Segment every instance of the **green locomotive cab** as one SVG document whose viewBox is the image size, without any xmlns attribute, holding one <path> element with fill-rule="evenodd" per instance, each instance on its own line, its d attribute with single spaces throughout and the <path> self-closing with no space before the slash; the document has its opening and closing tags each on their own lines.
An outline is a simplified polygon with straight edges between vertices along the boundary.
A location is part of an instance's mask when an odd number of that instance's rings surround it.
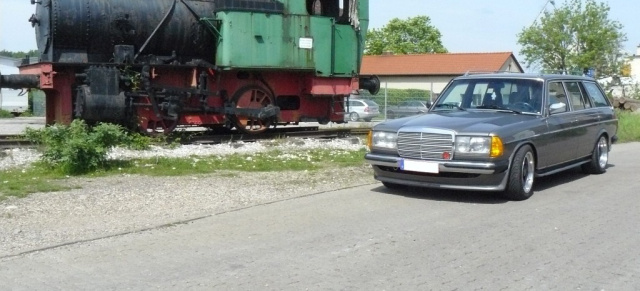
<svg viewBox="0 0 640 291">
<path fill-rule="evenodd" d="M 287 0 L 279 0 L 275 5 L 249 9 L 237 6 L 218 7 L 215 17 L 203 19 L 213 31 L 219 35 L 215 59 L 217 66 L 228 70 L 245 69 L 280 69 L 312 71 L 318 76 L 339 76 L 350 77 L 358 74 L 364 45 L 364 39 L 368 24 L 368 0 L 309 0 L 305 1 Z"/>
</svg>

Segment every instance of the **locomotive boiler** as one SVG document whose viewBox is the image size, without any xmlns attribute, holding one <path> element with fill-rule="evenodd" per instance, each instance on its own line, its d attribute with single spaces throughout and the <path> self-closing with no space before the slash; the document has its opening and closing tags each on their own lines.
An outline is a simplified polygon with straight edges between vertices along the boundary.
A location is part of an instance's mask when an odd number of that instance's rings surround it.
<svg viewBox="0 0 640 291">
<path fill-rule="evenodd" d="M 322 123 L 343 122 L 345 98 L 357 89 L 367 89 L 375 94 L 379 88 L 378 78 L 358 76 L 368 22 L 368 0 L 164 0 L 144 1 L 122 0 L 31 0 L 37 10 L 29 20 L 35 29 L 40 62 L 21 65 L 19 75 L 0 75 L 0 87 L 15 88 L 39 88 L 46 92 L 46 120 L 48 124 L 59 123 L 67 124 L 77 117 L 90 123 L 111 122 L 133 127 L 150 134 L 171 132 L 178 126 L 194 126 L 235 128 L 246 133 L 260 133 L 275 125 L 312 121 Z"/>
</svg>

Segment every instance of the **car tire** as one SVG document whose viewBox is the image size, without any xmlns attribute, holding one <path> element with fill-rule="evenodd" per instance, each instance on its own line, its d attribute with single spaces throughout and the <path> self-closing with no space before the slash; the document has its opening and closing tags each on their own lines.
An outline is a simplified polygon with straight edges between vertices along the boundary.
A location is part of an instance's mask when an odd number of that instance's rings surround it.
<svg viewBox="0 0 640 291">
<path fill-rule="evenodd" d="M 387 188 L 393 190 L 397 190 L 401 189 L 406 188 L 406 186 L 399 184 L 388 182 L 382 182 L 383 185 Z"/>
<path fill-rule="evenodd" d="M 524 145 L 518 150 L 514 156 L 508 175 L 507 188 L 505 189 L 504 196 L 510 200 L 521 201 L 529 198 L 534 194 L 533 186 L 535 175 L 535 160 L 532 148 L 528 145 Z"/>
<path fill-rule="evenodd" d="M 359 116 L 358 113 L 354 112 L 351 112 L 349 116 L 349 120 L 353 122 L 355 122 L 359 120 Z"/>
<path fill-rule="evenodd" d="M 587 174 L 601 174 L 606 172 L 607 165 L 608 161 L 609 145 L 606 137 L 603 135 L 599 137 L 599 138 L 594 147 L 589 163 L 585 164 L 581 166 L 583 172 Z"/>
</svg>

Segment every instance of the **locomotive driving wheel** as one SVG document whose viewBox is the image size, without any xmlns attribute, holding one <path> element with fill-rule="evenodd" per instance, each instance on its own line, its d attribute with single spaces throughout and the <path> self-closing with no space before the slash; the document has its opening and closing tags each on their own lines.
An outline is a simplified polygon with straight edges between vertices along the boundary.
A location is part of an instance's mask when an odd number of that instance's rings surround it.
<svg viewBox="0 0 640 291">
<path fill-rule="evenodd" d="M 269 92 L 263 87 L 256 85 L 248 85 L 238 90 L 231 99 L 236 109 L 260 109 L 275 105 L 274 104 L 274 99 L 271 93 Z M 270 117 L 262 119 L 255 117 L 240 113 L 236 113 L 231 116 L 238 130 L 248 134 L 257 134 L 265 132 L 273 122 L 273 117 Z"/>
<path fill-rule="evenodd" d="M 137 120 L 138 128 L 141 133 L 151 136 L 167 135 L 174 131 L 179 122 L 179 118 L 174 119 L 170 119 L 165 117 L 157 117 L 154 113 L 152 109 L 148 107 L 142 107 L 138 109 Z"/>
<path fill-rule="evenodd" d="M 152 136 L 162 135 L 166 135 L 172 132 L 176 127 L 178 123 L 178 120 L 164 119 L 158 119 L 156 120 L 148 120 L 148 121 L 142 130 L 145 133 Z M 143 127 L 143 125 L 140 126 Z"/>
</svg>

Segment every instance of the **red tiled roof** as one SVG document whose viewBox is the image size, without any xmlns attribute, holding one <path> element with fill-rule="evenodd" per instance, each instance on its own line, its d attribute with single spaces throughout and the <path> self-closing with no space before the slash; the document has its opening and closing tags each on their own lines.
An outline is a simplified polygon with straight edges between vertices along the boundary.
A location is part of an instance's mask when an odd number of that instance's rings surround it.
<svg viewBox="0 0 640 291">
<path fill-rule="evenodd" d="M 432 54 L 396 55 L 386 55 L 364 56 L 361 68 L 361 74 L 366 75 L 461 75 L 469 71 L 497 71 L 501 69 L 504 64 L 512 57 L 521 72 L 522 70 L 519 64 L 511 52 L 495 52 L 493 53 L 454 53 Z"/>
</svg>

